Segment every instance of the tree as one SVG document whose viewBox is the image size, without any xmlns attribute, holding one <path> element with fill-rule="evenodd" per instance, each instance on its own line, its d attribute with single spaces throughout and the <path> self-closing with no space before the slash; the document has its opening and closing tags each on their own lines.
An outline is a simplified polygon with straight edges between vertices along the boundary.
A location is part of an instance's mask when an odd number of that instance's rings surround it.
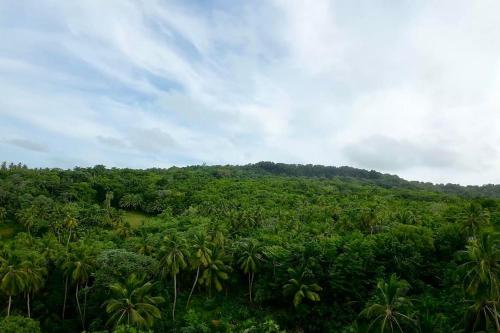
<svg viewBox="0 0 500 333">
<path fill-rule="evenodd" d="M 65 275 L 70 278 L 75 285 L 75 297 L 82 326 L 82 328 L 85 328 L 86 295 L 85 291 L 84 311 L 82 312 L 79 300 L 79 291 L 82 286 L 86 287 L 90 276 L 94 268 L 94 258 L 84 244 L 80 244 L 70 252 L 63 265 Z"/>
<path fill-rule="evenodd" d="M 62 246 L 58 241 L 55 235 L 51 232 L 46 234 L 38 241 L 37 248 L 40 254 L 49 262 L 53 263 L 57 261 L 59 254 L 63 252 Z"/>
<path fill-rule="evenodd" d="M 187 301 L 186 308 L 188 307 L 193 293 L 199 279 L 200 267 L 207 267 L 211 261 L 212 251 L 210 245 L 208 236 L 204 233 L 196 233 L 193 238 L 193 243 L 191 247 L 192 253 L 190 257 L 190 263 L 192 267 L 196 269 L 196 275 Z"/>
<path fill-rule="evenodd" d="M 173 234 L 169 237 L 165 237 L 164 244 L 161 249 L 161 254 L 160 263 L 162 275 L 166 276 L 170 275 L 173 279 L 174 300 L 172 310 L 172 317 L 175 321 L 175 312 L 177 297 L 177 276 L 181 270 L 187 267 L 187 261 L 188 253 L 185 240 L 176 234 Z"/>
<path fill-rule="evenodd" d="M 142 203 L 143 200 L 141 195 L 139 194 L 125 194 L 120 200 L 119 205 L 120 203 L 120 207 L 125 208 L 129 208 L 136 209 L 140 207 Z"/>
<path fill-rule="evenodd" d="M 57 265 L 63 273 L 64 279 L 65 280 L 64 285 L 64 294 L 62 312 L 62 319 L 65 320 L 65 316 L 67 297 L 68 287 L 70 276 L 71 278 L 72 257 L 68 249 L 66 249 L 57 254 L 59 255 L 56 261 Z"/>
<path fill-rule="evenodd" d="M 111 284 L 109 287 L 114 298 L 109 299 L 106 303 L 106 312 L 111 315 L 107 323 L 108 325 L 112 324 L 115 326 L 122 324 L 125 320 L 127 325 L 131 325 L 139 327 L 151 327 L 155 319 L 161 318 L 161 313 L 156 305 L 164 302 L 164 298 L 159 296 L 152 296 L 150 295 L 153 284 L 149 282 L 144 283 L 144 279 L 132 274 L 126 280 L 124 284 L 120 283 Z"/>
<path fill-rule="evenodd" d="M 221 224 L 216 224 L 212 223 L 210 226 L 208 233 L 211 242 L 216 246 L 222 249 L 224 248 L 225 244 L 225 238 L 223 230 L 223 225 Z"/>
<path fill-rule="evenodd" d="M 46 269 L 45 264 L 40 258 L 36 258 L 33 256 L 32 260 L 25 262 L 24 266 L 24 270 L 26 274 L 26 278 L 24 287 L 24 291 L 26 295 L 27 299 L 27 309 L 28 317 L 31 318 L 30 296 L 41 289 L 45 283 L 44 278 L 47 273 Z"/>
<path fill-rule="evenodd" d="M 478 295 L 467 310 L 465 318 L 465 333 L 484 332 L 500 332 L 500 319 L 499 308 L 500 304 L 499 299 L 489 299 L 483 295 Z"/>
<path fill-rule="evenodd" d="M 5 222 L 7 217 L 7 212 L 6 208 L 0 206 L 0 224 Z"/>
<path fill-rule="evenodd" d="M 397 222 L 402 224 L 413 225 L 417 223 L 417 219 L 413 212 L 411 210 L 405 209 L 396 213 L 395 218 Z"/>
<path fill-rule="evenodd" d="M 68 231 L 68 236 L 66 244 L 66 247 L 68 247 L 71 239 L 72 234 L 77 227 L 78 227 L 78 223 L 77 219 L 73 216 L 71 215 L 67 215 L 64 221 L 64 226 Z"/>
<path fill-rule="evenodd" d="M 200 285 L 204 285 L 208 290 L 210 298 L 212 294 L 212 286 L 219 292 L 223 290 L 223 281 L 229 278 L 229 273 L 232 268 L 224 263 L 225 258 L 221 251 L 215 251 L 212 256 L 207 266 L 203 268 L 203 271 L 199 280 Z"/>
<path fill-rule="evenodd" d="M 104 293 L 111 284 L 133 274 L 140 276 L 145 275 L 146 280 L 158 273 L 159 262 L 155 258 L 143 255 L 123 249 L 109 249 L 99 253 L 96 258 L 96 269 L 94 273 L 93 289 L 98 293 Z"/>
<path fill-rule="evenodd" d="M 135 250 L 138 254 L 150 256 L 151 255 L 157 251 L 157 248 L 155 243 L 156 239 L 154 236 L 147 233 L 143 231 L 142 230 L 139 236 L 134 238 L 135 243 L 134 246 Z"/>
<path fill-rule="evenodd" d="M 468 261 L 461 266 L 465 271 L 463 282 L 465 294 L 472 298 L 472 304 L 469 308 L 466 318 L 466 332 L 476 332 L 495 328 L 497 332 L 500 331 L 500 315 L 499 311 L 500 297 L 499 283 L 500 271 L 500 250 L 498 247 L 497 235 L 484 233 L 477 238 L 470 238 L 466 251 L 460 252 L 466 255 Z"/>
<path fill-rule="evenodd" d="M 20 316 L 10 316 L 0 320 L 0 332 L 5 333 L 41 333 L 40 325 L 39 322 L 32 319 Z"/>
<path fill-rule="evenodd" d="M 318 292 L 323 289 L 316 283 L 308 284 L 304 280 L 310 275 L 310 271 L 305 265 L 303 267 L 297 270 L 289 267 L 288 272 L 291 277 L 288 281 L 288 283 L 283 286 L 283 292 L 285 296 L 293 296 L 293 304 L 296 309 L 302 302 L 304 298 L 310 300 L 314 302 L 320 301 L 320 297 Z"/>
<path fill-rule="evenodd" d="M 257 262 L 261 261 L 263 260 L 262 253 L 261 249 L 257 243 L 253 241 L 249 241 L 242 244 L 242 251 L 239 257 L 238 262 L 240 268 L 244 273 L 248 275 L 249 299 L 251 304 L 253 302 L 252 295 L 253 285 L 255 273 L 257 270 Z"/>
<path fill-rule="evenodd" d="M 105 195 L 104 206 L 108 213 L 111 208 L 111 201 L 113 200 L 114 196 L 113 192 L 111 191 L 107 191 Z"/>
<path fill-rule="evenodd" d="M 126 325 L 120 325 L 113 329 L 112 333 L 153 333 L 153 331 L 149 329 L 140 329 L 132 326 Z"/>
<path fill-rule="evenodd" d="M 367 306 L 359 315 L 370 321 L 368 330 L 381 333 L 390 332 L 397 332 L 404 333 L 410 330 L 415 330 L 415 324 L 413 319 L 406 312 L 411 305 L 411 301 L 406 296 L 409 286 L 407 282 L 398 279 L 394 273 L 387 282 L 380 280 L 377 285 L 375 301 Z"/>
<path fill-rule="evenodd" d="M 377 213 L 375 209 L 376 208 L 364 208 L 366 209 L 361 209 L 359 212 L 358 222 L 362 230 L 371 234 L 373 234 L 379 221 L 378 222 Z"/>
<path fill-rule="evenodd" d="M 460 253 L 466 256 L 468 260 L 462 266 L 465 271 L 463 282 L 465 291 L 470 295 L 485 294 L 489 295 L 494 298 L 500 296 L 499 287 L 500 267 L 499 261 L 500 259 L 500 250 L 497 242 L 494 237 L 484 232 L 479 238 L 474 238 L 470 239 L 466 250 Z"/>
<path fill-rule="evenodd" d="M 462 230 L 466 235 L 474 237 L 477 235 L 479 229 L 483 226 L 489 223 L 489 212 L 481 207 L 481 205 L 473 202 L 468 205 L 465 210 L 461 213 L 460 217 Z"/>
<path fill-rule="evenodd" d="M 104 205 L 105 213 L 106 211 L 105 219 L 108 224 L 112 224 L 113 220 L 112 216 L 111 201 L 113 200 L 114 196 L 113 192 L 111 191 L 107 191 L 105 195 Z"/>
<path fill-rule="evenodd" d="M 129 237 L 131 233 L 131 226 L 129 222 L 125 221 L 120 221 L 115 224 L 115 230 L 116 234 L 125 239 Z"/>
<path fill-rule="evenodd" d="M 20 224 L 27 228 L 28 234 L 31 235 L 31 228 L 35 225 L 36 217 L 36 212 L 33 206 L 28 207 L 22 210 L 17 213 L 17 217 Z"/>
<path fill-rule="evenodd" d="M 24 267 L 26 263 L 21 260 L 21 258 L 14 253 L 9 253 L 1 258 L 0 273 L 0 288 L 8 297 L 7 317 L 10 316 L 10 312 L 12 301 L 12 297 L 17 295 L 21 293 L 25 289 L 27 282 L 27 275 Z"/>
</svg>

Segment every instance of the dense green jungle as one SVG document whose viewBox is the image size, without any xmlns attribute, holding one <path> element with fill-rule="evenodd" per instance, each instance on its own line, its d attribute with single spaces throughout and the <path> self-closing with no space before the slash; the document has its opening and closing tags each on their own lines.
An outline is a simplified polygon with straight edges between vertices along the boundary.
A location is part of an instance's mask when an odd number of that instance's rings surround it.
<svg viewBox="0 0 500 333">
<path fill-rule="evenodd" d="M 0 332 L 114 332 L 118 333 L 159 332 L 327 332 L 350 333 L 373 332 L 500 332 L 499 247 L 500 185 L 467 186 L 410 182 L 396 176 L 348 167 L 333 167 L 263 162 L 241 166 L 197 166 L 142 170 L 96 167 L 67 169 L 31 169 L 24 165 L 4 162 L 0 169 Z"/>
</svg>

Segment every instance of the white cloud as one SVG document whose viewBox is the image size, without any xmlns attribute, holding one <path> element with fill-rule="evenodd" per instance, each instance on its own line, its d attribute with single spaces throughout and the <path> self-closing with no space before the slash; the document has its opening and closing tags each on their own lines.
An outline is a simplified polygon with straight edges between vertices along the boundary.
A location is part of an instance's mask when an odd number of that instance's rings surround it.
<svg viewBox="0 0 500 333">
<path fill-rule="evenodd" d="M 0 143 L 8 144 L 22 148 L 28 150 L 36 152 L 40 152 L 44 153 L 49 151 L 49 149 L 45 144 L 25 139 L 19 138 L 12 138 L 10 139 L 6 139 L 0 140 Z"/>
<path fill-rule="evenodd" d="M 92 0 L 66 2 L 30 3 L 36 18 L 13 3 L 0 3 L 0 37 L 10 43 L 0 43 L 0 128 L 7 138 L 36 143 L 38 137 L 47 137 L 45 157 L 13 152 L 14 144 L 0 144 L 0 152 L 36 165 L 62 165 L 103 163 L 116 166 L 145 166 L 198 163 L 244 163 L 262 160 L 340 165 L 349 164 L 397 173 L 411 179 L 473 183 L 500 182 L 497 171 L 500 164 L 500 66 L 500 24 L 495 15 L 500 8 L 499 2 L 440 1 L 383 5 L 370 2 L 353 3 L 322 0 L 314 1 L 276 1 L 253 3 L 215 3 L 112 0 L 106 2 Z"/>
<path fill-rule="evenodd" d="M 290 50 L 291 61 L 296 68 L 305 70 L 311 74 L 318 74 L 327 71 L 331 71 L 334 67 L 342 64 L 344 57 L 344 49 L 346 41 L 336 25 L 336 19 L 333 2 L 328 0 L 316 0 L 312 6 L 311 1 L 301 0 L 277 0 L 276 3 L 282 11 L 286 19 L 286 25 L 282 28 L 282 32 Z"/>
</svg>

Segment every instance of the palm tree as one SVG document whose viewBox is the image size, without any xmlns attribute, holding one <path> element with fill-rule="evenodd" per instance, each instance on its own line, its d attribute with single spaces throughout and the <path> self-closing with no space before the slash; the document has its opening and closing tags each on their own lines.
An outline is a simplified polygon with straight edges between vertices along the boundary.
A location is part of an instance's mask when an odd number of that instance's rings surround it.
<svg viewBox="0 0 500 333">
<path fill-rule="evenodd" d="M 33 206 L 30 206 L 30 207 L 23 209 L 17 213 L 17 217 L 19 221 L 23 226 L 27 228 L 28 234 L 31 235 L 30 231 L 33 226 L 35 223 L 36 218 L 36 214 L 35 210 Z"/>
<path fill-rule="evenodd" d="M 110 299 L 105 302 L 106 306 L 106 312 L 111 315 L 106 325 L 112 324 L 116 326 L 126 320 L 127 324 L 142 327 L 151 327 L 155 319 L 161 318 L 161 313 L 156 305 L 164 302 L 164 298 L 159 296 L 151 296 L 150 292 L 153 285 L 151 282 L 144 283 L 143 278 L 138 278 L 135 274 L 131 274 L 126 280 L 124 284 L 120 283 L 111 284 L 109 288 L 115 298 Z"/>
<path fill-rule="evenodd" d="M 105 199 L 103 203 L 106 214 L 105 217 L 107 225 L 108 224 L 112 224 L 113 221 L 112 216 L 111 206 L 111 202 L 114 197 L 114 195 L 112 191 L 107 191 L 105 195 Z"/>
<path fill-rule="evenodd" d="M 222 249 L 224 248 L 225 242 L 225 238 L 222 225 L 216 223 L 212 223 L 209 230 L 208 235 L 209 233 L 210 240 L 214 245 Z"/>
<path fill-rule="evenodd" d="M 109 211 L 111 207 L 111 201 L 114 197 L 114 195 L 112 191 L 107 191 L 105 195 L 105 199 L 104 204 L 106 210 Z"/>
<path fill-rule="evenodd" d="M 0 206 L 0 223 L 1 223 L 5 222 L 7 215 L 7 210 L 3 207 Z"/>
<path fill-rule="evenodd" d="M 193 293 L 195 288 L 198 281 L 200 271 L 200 267 L 207 267 L 211 261 L 212 251 L 210 247 L 209 239 L 207 235 L 203 233 L 198 233 L 193 236 L 192 253 L 190 261 L 192 267 L 196 269 L 196 275 L 187 301 L 186 308 L 188 307 Z"/>
<path fill-rule="evenodd" d="M 0 288 L 8 297 L 7 317 L 10 316 L 10 312 L 12 301 L 12 297 L 17 295 L 21 293 L 24 289 L 26 285 L 27 281 L 27 275 L 24 269 L 25 264 L 17 255 L 13 253 L 9 253 L 1 258 L 0 273 Z"/>
<path fill-rule="evenodd" d="M 30 295 L 40 290 L 43 286 L 45 282 L 43 277 L 47 274 L 47 270 L 43 262 L 37 259 L 30 261 L 26 262 L 24 266 L 24 270 L 26 274 L 26 279 L 24 289 L 27 299 L 27 309 L 28 317 L 31 318 Z"/>
<path fill-rule="evenodd" d="M 304 298 L 316 302 L 320 300 L 319 291 L 323 290 L 319 285 L 315 283 L 309 284 L 305 283 L 305 280 L 310 273 L 309 269 L 305 266 L 298 270 L 291 268 L 288 269 L 288 273 L 292 276 L 288 281 L 288 283 L 283 286 L 283 293 L 287 296 L 293 296 L 293 304 L 296 309 L 302 302 Z"/>
<path fill-rule="evenodd" d="M 500 332 L 500 314 L 498 310 L 500 301 L 499 299 L 490 299 L 484 295 L 476 296 L 476 299 L 468 309 L 465 318 L 465 333 L 482 332 Z"/>
<path fill-rule="evenodd" d="M 466 319 L 466 332 L 472 332 L 483 330 L 487 331 L 488 327 L 493 326 L 500 332 L 500 315 L 499 311 L 500 295 L 499 285 L 500 267 L 499 263 L 500 257 L 500 250 L 498 247 L 497 235 L 484 233 L 478 238 L 474 238 L 470 239 L 466 251 L 461 252 L 467 256 L 468 261 L 461 266 L 465 269 L 464 281 L 463 279 L 465 293 L 473 298 L 473 304 L 469 307 Z"/>
<path fill-rule="evenodd" d="M 78 226 L 78 222 L 75 217 L 69 215 L 65 218 L 64 223 L 65 228 L 68 230 L 68 236 L 66 244 L 66 248 L 67 246 L 68 248 L 72 233 Z"/>
<path fill-rule="evenodd" d="M 28 233 L 20 232 L 22 233 L 18 233 L 15 237 L 15 242 L 16 246 L 18 246 L 22 248 L 31 248 L 35 246 L 35 238 Z"/>
<path fill-rule="evenodd" d="M 395 218 L 399 223 L 404 224 L 410 225 L 414 225 L 417 223 L 417 219 L 415 215 L 411 210 L 405 209 L 396 213 Z"/>
<path fill-rule="evenodd" d="M 359 221 L 361 228 L 365 231 L 369 231 L 371 235 L 372 234 L 373 234 L 375 230 L 378 223 L 377 213 L 375 209 L 373 208 L 365 208 L 367 209 L 362 209 L 359 217 Z"/>
<path fill-rule="evenodd" d="M 161 267 L 162 275 L 166 276 L 169 275 L 173 278 L 174 298 L 173 306 L 172 311 L 172 317 L 175 321 L 175 312 L 177 297 L 177 276 L 181 270 L 187 267 L 187 260 L 188 254 L 184 239 L 180 238 L 175 234 L 173 234 L 169 237 L 165 237 L 164 244 L 161 249 L 161 254 L 160 263 Z"/>
<path fill-rule="evenodd" d="M 71 274 L 71 268 L 72 264 L 71 263 L 72 257 L 70 253 L 67 249 L 66 249 L 59 253 L 60 255 L 57 260 L 57 265 L 63 273 L 64 279 L 65 279 L 64 288 L 64 296 L 62 312 L 62 317 L 63 321 L 65 319 L 65 315 L 67 296 L 68 287 L 69 281 Z"/>
<path fill-rule="evenodd" d="M 210 298 L 213 286 L 218 292 L 222 291 L 223 287 L 223 281 L 229 279 L 229 272 L 231 271 L 231 267 L 225 264 L 224 261 L 225 259 L 221 251 L 215 251 L 212 256 L 207 266 L 203 268 L 203 271 L 199 280 L 200 285 L 204 285 L 208 290 Z"/>
<path fill-rule="evenodd" d="M 130 208 L 135 209 L 141 206 L 143 199 L 142 201 L 142 196 L 139 194 L 126 194 L 120 199 L 119 206 L 123 208 Z"/>
<path fill-rule="evenodd" d="M 152 236 L 148 234 L 145 232 L 141 232 L 139 236 L 135 238 L 137 241 L 135 248 L 137 253 L 148 256 L 152 255 L 156 250 L 156 248 L 154 245 Z"/>
<path fill-rule="evenodd" d="M 124 239 L 129 237 L 131 233 L 131 226 L 129 222 L 125 221 L 119 221 L 121 222 L 117 222 L 115 226 L 115 231 L 121 238 L 125 238 Z"/>
<path fill-rule="evenodd" d="M 489 223 L 489 212 L 481 207 L 481 205 L 477 203 L 471 203 L 460 215 L 462 229 L 466 235 L 470 236 L 475 237 L 479 229 L 483 226 Z"/>
<path fill-rule="evenodd" d="M 76 286 L 75 291 L 75 297 L 82 326 L 83 329 L 85 326 L 86 298 L 87 294 L 85 291 L 84 311 L 82 312 L 79 300 L 79 290 L 83 285 L 87 289 L 87 284 L 94 267 L 94 259 L 87 248 L 83 245 L 79 245 L 72 253 L 71 251 L 69 256 L 63 265 L 63 268 L 66 276 L 69 277 Z"/>
<path fill-rule="evenodd" d="M 39 241 L 37 246 L 38 250 L 43 257 L 48 261 L 53 263 L 57 260 L 59 252 L 60 254 L 62 245 L 58 242 L 56 237 L 51 231 L 42 237 Z"/>
<path fill-rule="evenodd" d="M 499 288 L 500 266 L 499 262 L 500 258 L 500 250 L 498 247 L 498 241 L 495 239 L 495 235 L 484 233 L 478 238 L 473 238 L 470 240 L 466 250 L 460 253 L 467 255 L 468 261 L 461 266 L 466 270 L 464 278 L 464 288 L 466 292 L 471 295 L 486 294 L 493 298 L 500 297 Z"/>
<path fill-rule="evenodd" d="M 264 260 L 261 253 L 261 249 L 254 241 L 251 241 L 243 243 L 242 248 L 242 252 L 238 260 L 238 264 L 240 265 L 240 269 L 246 274 L 248 275 L 249 298 L 251 304 L 253 302 L 252 293 L 255 273 L 257 270 L 257 262 Z"/>
<path fill-rule="evenodd" d="M 415 325 L 414 321 L 409 315 L 405 314 L 405 310 L 412 305 L 410 300 L 405 296 L 409 288 L 408 283 L 403 280 L 399 280 L 394 273 L 390 278 L 388 282 L 382 280 L 378 282 L 377 287 L 376 302 L 366 307 L 359 315 L 371 321 L 367 330 L 383 333 L 388 332 L 398 332 L 402 333 L 410 331 L 409 329 L 415 330 Z"/>
</svg>

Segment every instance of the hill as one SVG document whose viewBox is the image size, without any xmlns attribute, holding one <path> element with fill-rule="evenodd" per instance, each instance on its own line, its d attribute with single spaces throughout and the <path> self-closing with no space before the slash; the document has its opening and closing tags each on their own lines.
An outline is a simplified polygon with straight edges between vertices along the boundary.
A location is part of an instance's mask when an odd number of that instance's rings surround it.
<svg viewBox="0 0 500 333">
<path fill-rule="evenodd" d="M 111 168 L 31 169 L 21 165 L 3 166 L 0 170 L 0 303 L 5 304 L 0 330 L 40 327 L 43 332 L 137 332 L 231 332 L 366 332 L 368 327 L 381 331 L 384 318 L 396 331 L 469 332 L 497 330 L 499 277 L 498 228 L 500 224 L 500 202 L 497 185 L 471 187 L 410 182 L 393 175 L 352 168 L 261 162 L 242 166 L 197 166 L 142 170 Z"/>
</svg>

